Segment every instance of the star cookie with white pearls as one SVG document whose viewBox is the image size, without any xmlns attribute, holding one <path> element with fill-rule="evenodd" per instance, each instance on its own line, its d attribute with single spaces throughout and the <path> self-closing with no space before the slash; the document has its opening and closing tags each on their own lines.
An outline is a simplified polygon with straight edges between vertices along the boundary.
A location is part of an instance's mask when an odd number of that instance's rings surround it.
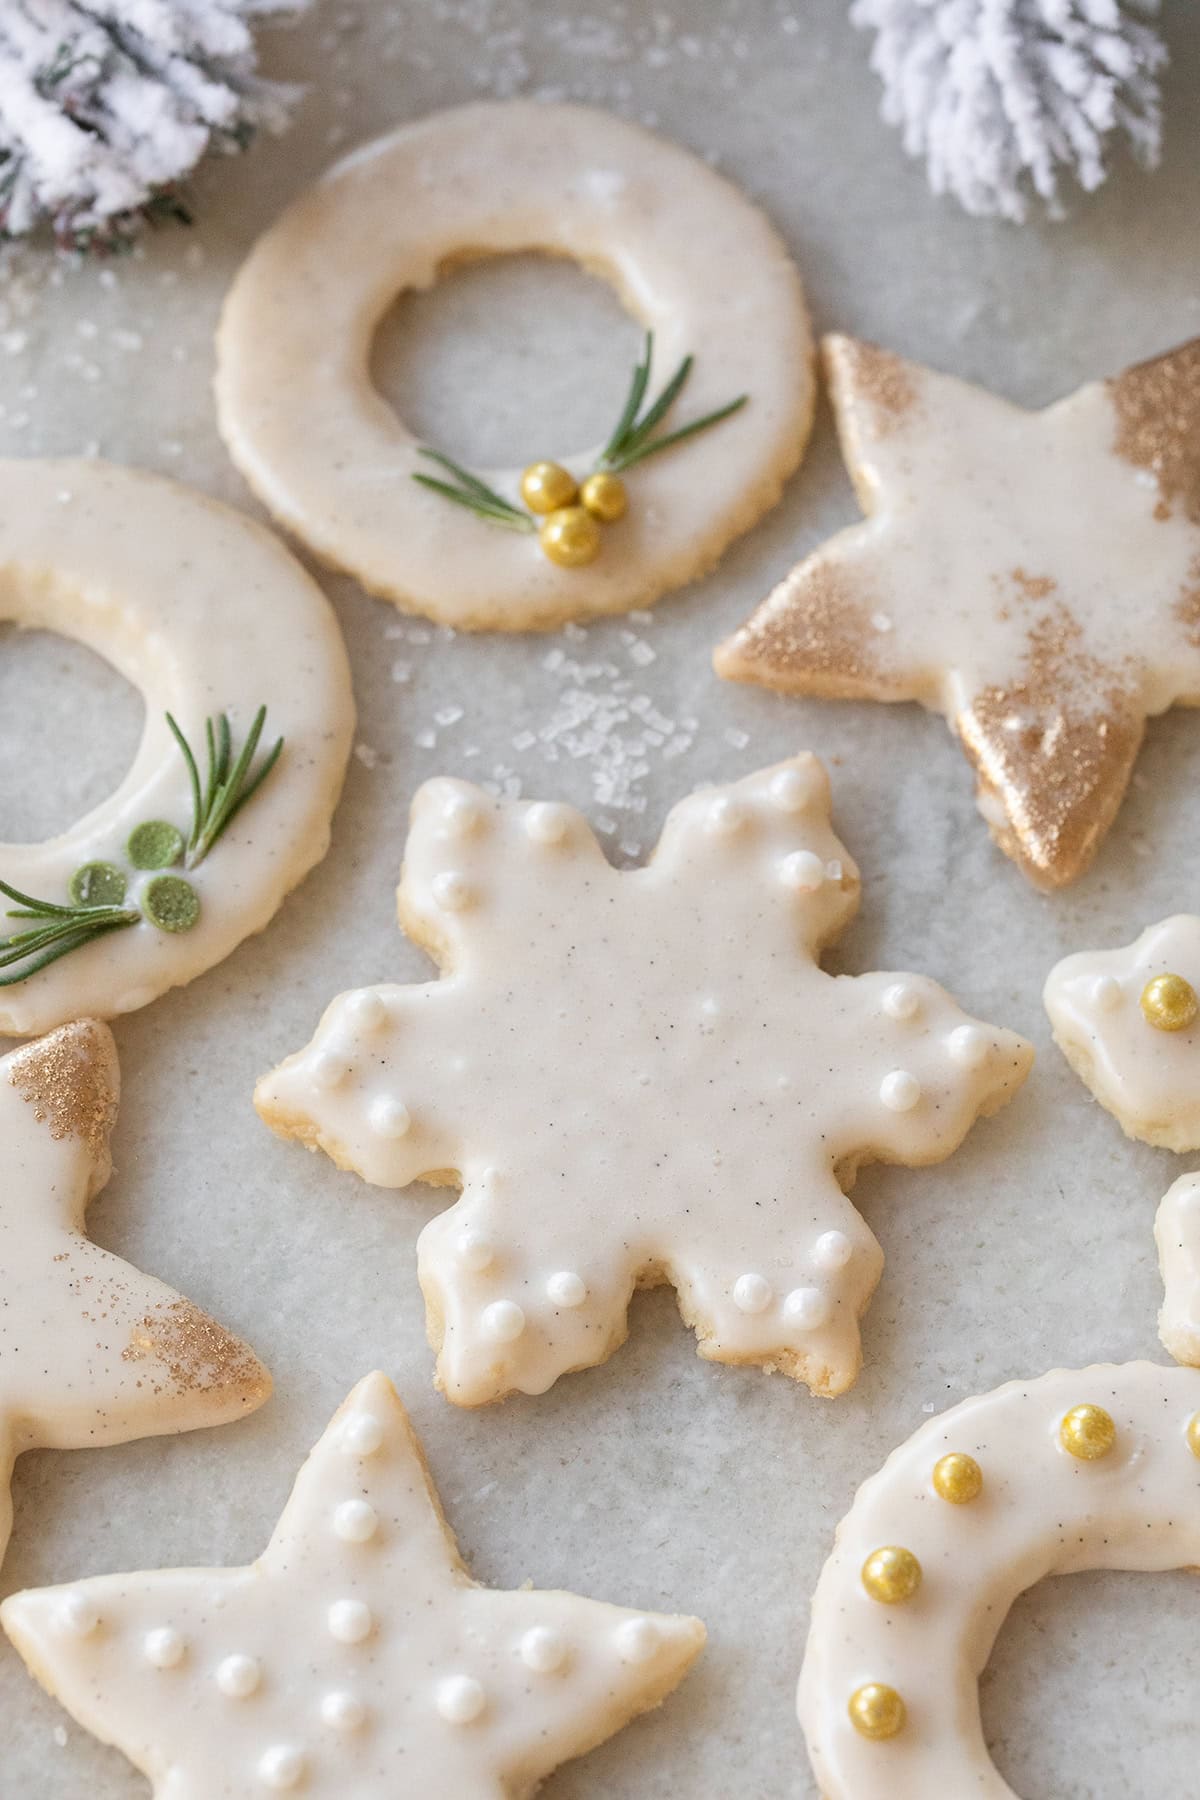
<svg viewBox="0 0 1200 1800">
<path fill-rule="evenodd" d="M 1060 961 L 1047 978 L 1043 998 L 1057 1044 L 1098 1102 L 1114 1115 L 1128 1136 L 1178 1152 L 1200 1149 L 1200 917 L 1180 913 L 1147 928 L 1134 943 L 1114 950 L 1078 952 Z"/>
<path fill-rule="evenodd" d="M 1074 881 L 1092 860 L 1122 801 L 1148 718 L 1176 704 L 1200 704 L 1200 339 L 1078 391 L 1040 412 L 1027 412 L 981 389 L 842 335 L 824 340 L 824 359 L 844 455 L 866 517 L 803 559 L 715 655 L 719 674 L 797 694 L 918 702 L 945 714 L 977 772 L 980 808 L 999 846 L 1042 888 Z"/>
<path fill-rule="evenodd" d="M 420 1179 L 460 1183 L 461 1197 L 423 1229 L 417 1254 L 441 1388 L 457 1405 L 483 1405 L 515 1390 L 541 1394 L 562 1374 L 601 1363 L 624 1341 L 633 1288 L 670 1282 L 707 1358 L 780 1370 L 830 1396 L 852 1385 L 862 1360 L 858 1322 L 882 1271 L 882 1249 L 843 1191 L 870 1158 L 920 1165 L 949 1157 L 978 1117 L 1003 1107 L 1027 1075 L 1033 1050 L 1017 1035 L 968 1019 L 940 986 L 918 975 L 827 976 L 816 959 L 858 909 L 859 874 L 830 826 L 828 777 L 815 757 L 803 756 L 723 788 L 697 793 L 673 808 L 650 866 L 623 873 L 612 868 L 583 816 L 567 806 L 500 801 L 461 781 L 433 780 L 417 793 L 398 901 L 404 926 L 444 967 L 443 979 L 418 986 L 375 986 L 334 1000 L 310 1045 L 260 1081 L 255 1102 L 267 1123 L 380 1186 L 401 1187 Z"/>
<path fill-rule="evenodd" d="M 1166 1193 L 1156 1215 L 1154 1231 L 1165 1295 L 1158 1319 L 1159 1339 L 1176 1362 L 1200 1367 L 1200 1174 L 1193 1173 L 1179 1178 Z"/>
<path fill-rule="evenodd" d="M 0 1621 L 35 1676 L 88 1731 L 116 1746 L 149 1777 L 160 1800 L 186 1795 L 247 1800 L 278 1792 L 299 1792 L 309 1800 L 395 1800 L 401 1793 L 451 1800 L 524 1800 L 555 1767 L 602 1742 L 673 1691 L 704 1646 L 704 1626 L 695 1618 L 634 1612 L 558 1591 L 493 1591 L 474 1584 L 461 1561 L 410 1423 L 388 1379 L 376 1372 L 356 1386 L 310 1455 L 264 1555 L 253 1566 L 101 1576 L 63 1587 L 17 1593 L 0 1606 Z"/>
<path fill-rule="evenodd" d="M 0 1560 L 11 1529 L 10 1477 L 16 1456 L 32 1448 L 87 1448 L 232 1421 L 260 1405 L 270 1394 L 270 1377 L 249 1348 L 181 1295 L 87 1240 L 83 1227 L 85 1208 L 112 1173 L 109 1140 L 120 1096 L 116 1049 L 107 1026 L 85 1019 L 0 1057 Z"/>
</svg>

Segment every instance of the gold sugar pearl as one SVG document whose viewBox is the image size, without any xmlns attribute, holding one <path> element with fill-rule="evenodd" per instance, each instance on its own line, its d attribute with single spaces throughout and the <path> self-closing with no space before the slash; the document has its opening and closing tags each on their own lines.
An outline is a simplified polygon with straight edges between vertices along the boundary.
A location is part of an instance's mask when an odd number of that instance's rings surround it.
<svg viewBox="0 0 1200 1800">
<path fill-rule="evenodd" d="M 974 1458 L 964 1453 L 948 1453 L 939 1460 L 934 1467 L 932 1479 L 935 1491 L 944 1500 L 955 1505 L 967 1504 L 978 1498 L 983 1486 L 983 1471 Z"/>
<path fill-rule="evenodd" d="M 1200 1460 L 1200 1413 L 1195 1413 L 1189 1421 L 1186 1431 L 1187 1442 L 1192 1454 Z"/>
<path fill-rule="evenodd" d="M 863 1737 L 873 1741 L 883 1741 L 893 1737 L 903 1730 L 907 1720 L 907 1711 L 901 1695 L 892 1687 L 879 1683 L 868 1683 L 858 1688 L 851 1696 L 848 1705 L 849 1716 L 854 1727 Z"/>
<path fill-rule="evenodd" d="M 602 523 L 613 523 L 622 518 L 627 510 L 628 498 L 625 485 L 618 475 L 602 471 L 592 475 L 585 480 L 580 491 L 580 498 L 583 505 L 592 516 Z"/>
<path fill-rule="evenodd" d="M 1164 973 L 1147 982 L 1140 996 L 1140 1006 L 1147 1023 L 1156 1029 L 1168 1032 L 1176 1032 L 1186 1029 L 1195 1021 L 1200 1008 L 1200 1001 L 1192 984 L 1183 976 L 1173 973 Z"/>
<path fill-rule="evenodd" d="M 882 1604 L 893 1605 L 905 1602 L 915 1594 L 921 1583 L 922 1571 L 920 1562 L 909 1549 L 899 1546 L 883 1546 L 873 1551 L 864 1562 L 861 1572 L 863 1586 L 869 1596 Z"/>
<path fill-rule="evenodd" d="M 578 497 L 578 488 L 574 477 L 564 466 L 551 461 L 539 461 L 528 466 L 523 472 L 520 483 L 520 494 L 527 507 L 537 515 L 549 515 L 561 508 L 572 505 Z"/>
<path fill-rule="evenodd" d="M 551 512 L 538 531 L 540 547 L 548 559 L 560 566 L 569 568 L 583 566 L 592 562 L 599 552 L 601 539 L 600 527 L 585 507 L 570 505 Z"/>
<path fill-rule="evenodd" d="M 1102 1408 L 1086 1402 L 1073 1408 L 1062 1418 L 1059 1434 L 1062 1447 L 1071 1455 L 1081 1460 L 1098 1460 L 1112 1451 L 1116 1438 L 1116 1425 L 1110 1414 Z"/>
</svg>

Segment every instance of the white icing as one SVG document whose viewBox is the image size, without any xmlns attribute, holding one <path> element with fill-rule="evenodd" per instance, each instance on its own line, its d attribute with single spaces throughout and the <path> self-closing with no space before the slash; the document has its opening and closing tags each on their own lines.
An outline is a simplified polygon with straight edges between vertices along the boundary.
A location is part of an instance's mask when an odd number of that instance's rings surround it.
<svg viewBox="0 0 1200 1800">
<path fill-rule="evenodd" d="M 72 637 L 105 657 L 144 695 L 147 719 L 134 763 L 116 792 L 63 833 L 38 845 L 0 844 L 0 878 L 31 895 L 62 905 L 74 870 L 94 859 L 126 866 L 125 844 L 138 823 L 161 819 L 190 830 L 192 806 L 187 770 L 164 717 L 170 711 L 193 746 L 203 746 L 205 717 L 228 711 L 239 745 L 260 704 L 268 706 L 264 743 L 283 735 L 286 749 L 272 774 L 201 865 L 186 875 L 202 901 L 200 920 L 189 932 L 165 933 L 144 922 L 105 935 L 0 993 L 0 1036 L 36 1034 L 83 1015 L 108 1017 L 139 1007 L 222 961 L 246 936 L 264 928 L 286 895 L 324 854 L 350 747 L 354 716 L 347 659 L 332 609 L 303 569 L 263 527 L 208 497 L 163 479 L 99 462 L 6 461 L 0 464 L 0 618 Z M 73 505 L 63 510 L 54 497 L 65 482 L 73 490 Z M 148 878 L 128 870 L 131 904 Z"/>
<path fill-rule="evenodd" d="M 625 1661 L 638 1664 L 651 1660 L 658 1652 L 661 1640 L 658 1626 L 652 1619 L 638 1618 L 626 1622 L 618 1628 L 617 1641 L 620 1655 Z"/>
<path fill-rule="evenodd" d="M 1165 1348 L 1177 1362 L 1200 1367 L 1200 1175 L 1190 1174 L 1177 1179 L 1159 1205 L 1154 1228 L 1161 1275 L 1164 1283 L 1164 1300 L 1158 1318 L 1159 1336 Z"/>
<path fill-rule="evenodd" d="M 815 958 L 856 910 L 858 874 L 828 824 L 829 788 L 817 759 L 803 757 L 676 806 L 649 867 L 621 874 L 609 866 L 582 816 L 571 812 L 569 841 L 547 859 L 525 832 L 526 804 L 495 801 L 459 782 L 432 781 L 416 797 L 400 895 L 401 918 L 449 967 L 441 982 L 381 988 L 389 1023 L 360 1046 L 342 1000 L 332 1002 L 312 1044 L 260 1082 L 255 1102 L 270 1124 L 387 1187 L 458 1170 L 463 1195 L 421 1233 L 418 1256 L 442 1387 L 453 1401 L 474 1406 L 516 1390 L 540 1394 L 562 1373 L 602 1361 L 624 1338 L 627 1303 L 636 1284 L 669 1278 L 709 1358 L 777 1367 L 829 1394 L 850 1386 L 860 1361 L 858 1320 L 881 1272 L 881 1250 L 837 1180 L 874 1155 L 919 1164 L 949 1156 L 979 1113 L 1003 1105 L 1024 1079 L 1033 1052 L 1015 1035 L 979 1026 L 987 1055 L 966 1069 L 949 1052 L 951 1034 L 969 1022 L 946 993 L 921 975 L 825 976 Z M 745 1312 L 734 1294 L 742 1276 L 760 1274 L 778 1296 L 810 1288 L 820 1270 L 821 1317 L 777 1303 Z M 435 906 L 434 885 L 450 857 L 483 897 L 471 913 L 448 918 Z M 840 878 L 805 892 L 778 881 L 780 861 L 798 853 L 843 864 Z M 483 817 L 468 846 L 446 846 L 439 825 L 454 794 L 472 797 Z M 403 1095 L 414 1123 L 403 1140 L 385 1142 L 370 1125 L 374 1106 L 387 1094 Z M 350 1048 L 352 1076 L 331 1093 L 311 1082 L 311 1061 L 330 1043 Z M 899 1069 L 920 1086 L 920 1103 L 895 1113 L 879 1100 L 882 1083 Z M 735 799 L 745 822 L 733 835 L 708 829 L 715 799 Z M 564 1309 L 547 1284 L 564 1270 L 579 1276 L 587 1298 Z M 912 1017 L 892 1019 L 882 997 L 900 985 L 918 1000 Z M 829 1232 L 841 1234 L 840 1263 L 813 1263 L 811 1246 Z M 460 1045 L 471 1045 L 470 1087 L 446 1072 Z M 776 804 L 782 776 L 786 793 L 807 795 L 803 811 Z M 497 1336 L 496 1317 L 516 1325 L 519 1310 L 524 1329 Z"/>
</svg>

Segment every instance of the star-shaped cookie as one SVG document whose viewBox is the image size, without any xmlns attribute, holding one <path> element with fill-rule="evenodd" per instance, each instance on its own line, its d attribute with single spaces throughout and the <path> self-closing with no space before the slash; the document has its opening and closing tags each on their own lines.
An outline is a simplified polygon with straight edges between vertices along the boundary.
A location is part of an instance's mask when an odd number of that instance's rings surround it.
<svg viewBox="0 0 1200 1800">
<path fill-rule="evenodd" d="M 543 1391 L 563 1373 L 600 1363 L 623 1342 L 633 1288 L 670 1282 L 707 1358 L 782 1370 L 825 1395 L 844 1391 L 860 1367 L 859 1320 L 883 1267 L 879 1244 L 844 1194 L 864 1160 L 935 1163 L 953 1152 L 977 1117 L 1003 1106 L 1027 1074 L 1033 1051 L 1016 1035 L 969 1020 L 937 984 L 918 975 L 827 976 L 816 957 L 858 909 L 858 872 L 829 825 L 829 781 L 816 758 L 803 756 L 728 786 L 693 795 L 673 809 L 650 866 L 623 874 L 611 867 L 582 815 L 563 805 L 497 801 L 463 781 L 433 780 L 416 795 L 399 896 L 401 922 L 443 965 L 444 979 L 421 986 L 371 986 L 333 1001 L 312 1043 L 260 1082 L 255 1101 L 266 1122 L 383 1187 L 422 1180 L 459 1182 L 462 1196 L 422 1231 L 418 1264 L 441 1387 L 459 1405 Z"/>
<path fill-rule="evenodd" d="M 386 1377 L 374 1373 L 354 1389 L 311 1454 L 263 1556 L 251 1567 L 100 1576 L 68 1587 L 20 1592 L 0 1606 L 0 1621 L 37 1678 L 88 1730 L 118 1747 L 149 1777 L 159 1800 L 255 1800 L 266 1792 L 295 1791 L 315 1800 L 522 1800 L 560 1763 L 588 1751 L 675 1688 L 704 1645 L 704 1626 L 695 1618 L 638 1613 L 561 1592 L 495 1592 L 474 1584 L 463 1565 L 406 1414 Z"/>
<path fill-rule="evenodd" d="M 270 1394 L 270 1377 L 249 1348 L 175 1291 L 90 1242 L 83 1233 L 84 1209 L 111 1174 L 109 1139 L 119 1099 L 119 1074 L 114 1040 L 105 1025 L 87 1019 L 61 1028 L 0 1058 L 0 1560 L 11 1528 L 10 1480 L 15 1457 L 29 1448 L 83 1448 L 228 1422 L 259 1406 Z"/>
<path fill-rule="evenodd" d="M 714 657 L 719 674 L 799 694 L 919 702 L 946 715 L 977 771 L 980 807 L 998 843 L 1038 886 L 1052 888 L 1072 881 L 1085 869 L 1117 813 L 1148 718 L 1177 703 L 1200 704 L 1200 340 L 1078 391 L 1041 412 L 1027 412 L 981 389 L 841 335 L 824 341 L 824 361 L 845 458 L 867 519 L 837 535 L 799 563 Z"/>
</svg>

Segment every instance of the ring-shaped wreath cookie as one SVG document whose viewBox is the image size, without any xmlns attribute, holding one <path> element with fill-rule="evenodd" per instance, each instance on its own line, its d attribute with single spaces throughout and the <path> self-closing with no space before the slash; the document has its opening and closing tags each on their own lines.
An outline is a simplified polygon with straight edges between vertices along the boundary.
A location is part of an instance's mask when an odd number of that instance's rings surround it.
<svg viewBox="0 0 1200 1800">
<path fill-rule="evenodd" d="M 116 792 L 63 833 L 42 843 L 0 845 L 0 1035 L 41 1034 L 82 1015 L 109 1017 L 140 1007 L 215 965 L 270 919 L 287 893 L 324 854 L 347 760 L 354 716 L 347 656 L 334 615 L 321 591 L 271 533 L 224 505 L 167 480 L 96 461 L 0 462 L 0 618 L 74 638 L 102 655 L 144 694 L 147 720 L 134 763 Z"/>
<path fill-rule="evenodd" d="M 273 514 L 327 563 L 355 575 L 369 591 L 456 628 L 544 629 L 570 618 L 629 610 L 702 573 L 775 502 L 804 451 L 814 404 L 813 348 L 799 277 L 780 238 L 759 209 L 697 157 L 627 122 L 583 106 L 504 102 L 464 106 L 409 125 L 349 156 L 293 203 L 253 249 L 228 295 L 218 337 L 217 403 L 221 432 L 238 467 Z M 447 268 L 468 258 L 532 251 L 566 256 L 607 278 L 655 339 L 655 364 L 687 381 L 655 419 L 655 385 L 643 378 L 638 406 L 607 446 L 551 464 L 470 472 L 433 460 L 371 383 L 369 361 L 375 329 L 400 292 L 430 287 Z M 722 422 L 658 456 L 663 437 L 718 419 Z M 612 477 L 629 469 L 629 502 Z M 598 468 L 606 477 L 591 494 L 585 476 Z"/>
<path fill-rule="evenodd" d="M 1002 1623 L 1019 1594 L 1046 1576 L 1100 1568 L 1157 1571 L 1200 1565 L 1200 1371 L 1138 1363 L 1056 1371 L 967 1400 L 920 1428 L 860 1490 L 839 1529 L 814 1595 L 808 1644 L 799 1689 L 799 1713 L 823 1800 L 1017 1799 L 990 1760 L 983 1735 L 976 1684 Z"/>
</svg>

